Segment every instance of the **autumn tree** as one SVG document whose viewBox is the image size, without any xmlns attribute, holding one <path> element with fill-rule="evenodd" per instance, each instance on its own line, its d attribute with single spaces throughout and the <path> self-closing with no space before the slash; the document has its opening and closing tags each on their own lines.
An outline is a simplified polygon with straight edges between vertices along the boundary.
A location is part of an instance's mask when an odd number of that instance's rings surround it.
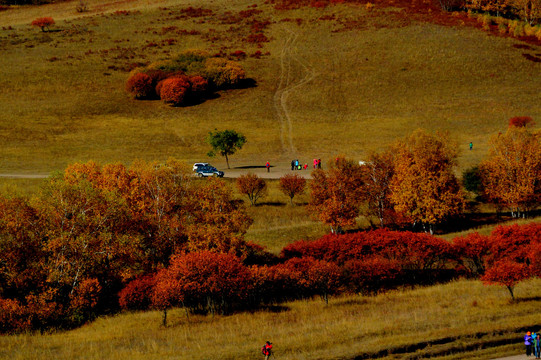
<svg viewBox="0 0 541 360">
<path fill-rule="evenodd" d="M 46 32 L 49 31 L 49 27 L 55 24 L 55 22 L 52 17 L 43 17 L 33 20 L 31 23 L 32 26 L 35 26 L 40 28 L 42 32 Z"/>
<path fill-rule="evenodd" d="M 239 176 L 235 182 L 240 193 L 247 195 L 250 201 L 251 205 L 255 205 L 257 202 L 257 200 L 266 194 L 267 190 L 266 182 L 255 174 L 250 173 Z"/>
<path fill-rule="evenodd" d="M 290 201 L 291 205 L 294 205 L 293 200 L 294 196 L 299 195 L 304 193 L 305 188 L 306 184 L 306 180 L 301 176 L 297 174 L 286 174 L 280 178 L 279 188 L 286 196 L 290 197 Z"/>
<path fill-rule="evenodd" d="M 47 253 L 44 240 L 46 233 L 38 212 L 29 202 L 21 198 L 2 198 L 0 200 L 0 297 L 24 300 L 26 295 L 31 291 L 41 291 L 46 281 L 48 272 L 46 266 Z"/>
<path fill-rule="evenodd" d="M 527 127 L 534 124 L 535 123 L 533 119 L 534 118 L 532 118 L 528 116 L 517 116 L 509 119 L 509 127 Z"/>
<path fill-rule="evenodd" d="M 176 256 L 172 259 L 169 267 L 160 271 L 157 276 L 155 290 L 153 298 L 154 304 L 157 308 L 166 309 L 175 306 L 182 306 L 191 310 L 199 310 L 214 313 L 226 313 L 232 310 L 235 305 L 248 297 L 250 282 L 250 272 L 235 255 L 204 251 Z M 166 320 L 166 312 L 164 312 L 164 324 Z"/>
<path fill-rule="evenodd" d="M 541 224 L 535 223 L 531 223 L 523 225 L 498 226 L 491 233 L 488 239 L 489 246 L 489 250 L 488 254 L 485 258 L 485 265 L 486 271 L 481 279 L 487 284 L 495 284 L 505 286 L 509 291 L 513 299 L 514 297 L 514 287 L 520 282 L 529 278 L 541 275 L 541 261 L 538 259 L 541 254 Z"/>
<path fill-rule="evenodd" d="M 247 249 L 243 237 L 253 220 L 249 217 L 243 203 L 232 198 L 232 191 L 229 185 L 221 179 L 212 178 L 204 182 L 194 189 L 193 200 L 189 216 L 186 220 L 187 248 L 190 251 L 210 251 L 236 254 L 240 256 Z"/>
<path fill-rule="evenodd" d="M 397 211 L 405 213 L 413 222 L 421 224 L 426 231 L 433 232 L 434 226 L 454 216 L 462 214 L 464 206 L 464 197 L 458 181 L 453 171 L 457 164 L 457 146 L 449 139 L 448 135 L 442 134 L 430 135 L 425 131 L 419 129 L 403 140 L 398 141 L 394 146 L 395 159 L 394 164 L 395 173 L 391 182 L 392 193 L 391 198 Z"/>
<path fill-rule="evenodd" d="M 241 149 L 246 142 L 245 136 L 233 130 L 226 130 L 222 131 L 209 132 L 207 139 L 207 142 L 211 145 L 212 149 L 207 155 L 211 157 L 215 156 L 216 152 L 225 157 L 228 169 L 230 168 L 229 163 L 228 156 L 233 155 L 236 151 Z"/>
<path fill-rule="evenodd" d="M 489 267 L 481 279 L 484 283 L 489 285 L 493 284 L 505 286 L 508 290 L 513 300 L 514 300 L 514 287 L 520 282 L 530 277 L 527 267 L 525 264 L 515 262 L 507 260 L 502 260 Z"/>
<path fill-rule="evenodd" d="M 367 208 L 366 213 L 367 217 L 376 216 L 379 220 L 381 227 L 398 221 L 400 217 L 395 212 L 391 202 L 391 180 L 394 174 L 393 155 L 391 151 L 387 151 L 380 153 L 375 153 L 371 154 L 366 162 L 362 166 L 366 171 L 366 181 L 364 186 L 366 193 Z"/>
<path fill-rule="evenodd" d="M 317 215 L 322 222 L 329 225 L 331 229 L 331 233 L 341 233 L 343 226 L 355 225 L 355 219 L 359 214 L 359 207 L 364 198 L 364 191 L 365 175 L 363 169 L 352 161 L 339 157 L 331 166 L 329 170 L 318 169 L 312 173 L 313 180 L 310 184 L 311 192 L 310 207 Z"/>
<path fill-rule="evenodd" d="M 109 263 L 110 256 L 114 256 L 110 251 L 120 250 L 123 246 L 117 243 L 125 241 L 125 235 L 116 231 L 125 210 L 124 204 L 119 197 L 112 193 L 101 192 L 94 188 L 88 180 L 80 180 L 75 183 L 66 182 L 63 176 L 59 175 L 49 180 L 39 201 L 39 209 L 46 223 L 48 234 L 47 248 L 50 252 L 49 280 L 56 283 L 70 293 L 76 290 L 82 280 L 93 277 L 103 272 L 105 264 L 115 265 L 114 261 Z"/>
<path fill-rule="evenodd" d="M 524 216 L 530 210 L 539 204 L 541 193 L 541 142 L 539 134 L 532 132 L 523 127 L 509 127 L 506 133 L 493 136 L 490 140 L 489 157 L 481 163 L 480 168 L 484 194 L 490 202 L 509 208 L 514 217 Z"/>
<path fill-rule="evenodd" d="M 294 258 L 287 261 L 283 266 L 289 273 L 290 278 L 294 281 L 298 291 L 304 297 L 309 297 L 315 295 L 320 295 L 327 305 L 329 296 L 338 292 L 340 284 L 341 272 L 338 266 L 334 263 L 316 259 L 309 257 L 303 257 L 301 258 Z"/>
<path fill-rule="evenodd" d="M 488 236 L 481 235 L 477 232 L 463 236 L 457 237 L 452 240 L 452 248 L 458 262 L 463 266 L 464 266 L 468 273 L 473 276 L 479 276 L 484 274 L 485 270 L 487 256 L 489 255 L 491 247 Z"/>
</svg>

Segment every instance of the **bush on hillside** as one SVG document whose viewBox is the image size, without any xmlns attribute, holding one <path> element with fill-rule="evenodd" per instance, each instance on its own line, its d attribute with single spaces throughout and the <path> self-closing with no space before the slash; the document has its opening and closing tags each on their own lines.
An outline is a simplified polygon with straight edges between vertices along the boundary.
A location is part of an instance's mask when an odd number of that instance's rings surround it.
<svg viewBox="0 0 541 360">
<path fill-rule="evenodd" d="M 239 64 L 233 61 L 221 58 L 209 58 L 205 60 L 204 67 L 202 71 L 202 76 L 205 77 L 212 86 L 216 88 L 231 88 L 237 86 L 245 77 L 245 72 Z"/>
<path fill-rule="evenodd" d="M 153 85 L 153 79 L 148 75 L 144 73 L 136 73 L 127 80 L 126 86 L 126 91 L 131 94 L 137 99 L 143 99 L 152 97 L 155 93 L 155 88 Z"/>
<path fill-rule="evenodd" d="M 153 63 L 144 68 L 138 68 L 132 71 L 126 85 L 126 90 L 138 99 L 161 98 L 164 102 L 175 106 L 184 105 L 188 103 L 196 104 L 206 97 L 209 91 L 236 87 L 245 76 L 245 72 L 239 64 L 234 61 L 220 58 L 210 57 L 208 52 L 200 50 L 187 50 L 170 60 Z M 178 80 L 168 81 L 172 78 L 185 80 L 183 82 Z M 167 83 L 166 89 L 163 93 L 163 88 Z"/>
<path fill-rule="evenodd" d="M 165 103 L 170 104 L 174 106 L 179 106 L 183 104 L 186 98 L 191 86 L 189 81 L 187 77 L 176 77 L 164 80 L 161 86 L 160 91 L 160 97 Z"/>
</svg>

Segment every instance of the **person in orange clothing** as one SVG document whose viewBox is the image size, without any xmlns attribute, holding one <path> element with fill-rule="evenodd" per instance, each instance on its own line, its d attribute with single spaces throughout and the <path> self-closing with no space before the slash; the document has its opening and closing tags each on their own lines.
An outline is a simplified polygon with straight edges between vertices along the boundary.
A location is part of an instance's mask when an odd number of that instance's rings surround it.
<svg viewBox="0 0 541 360">
<path fill-rule="evenodd" d="M 266 341 L 266 344 L 262 347 L 261 351 L 262 350 L 263 355 L 265 355 L 265 360 L 268 360 L 272 354 L 272 343 L 268 341 Z"/>
</svg>

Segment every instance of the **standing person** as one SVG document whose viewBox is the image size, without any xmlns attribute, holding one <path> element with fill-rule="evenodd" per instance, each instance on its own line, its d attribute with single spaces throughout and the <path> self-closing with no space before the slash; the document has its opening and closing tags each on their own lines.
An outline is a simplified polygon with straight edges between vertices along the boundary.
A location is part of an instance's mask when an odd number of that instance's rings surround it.
<svg viewBox="0 0 541 360">
<path fill-rule="evenodd" d="M 295 160 L 292 160 L 291 163 L 291 170 L 294 170 L 295 166 Z"/>
<path fill-rule="evenodd" d="M 299 161 L 297 158 L 295 161 L 295 169 L 298 170 L 299 168 Z"/>
<path fill-rule="evenodd" d="M 265 344 L 261 349 L 264 356 L 265 354 L 265 360 L 268 360 L 272 354 L 272 343 L 268 341 L 267 340 Z"/>
<path fill-rule="evenodd" d="M 469 149 L 472 150 L 473 146 L 473 142 L 470 142 L 469 145 Z"/>
<path fill-rule="evenodd" d="M 535 347 L 536 353 L 536 359 L 541 359 L 541 340 L 540 335 L 538 332 L 536 335 L 536 349 Z"/>
<path fill-rule="evenodd" d="M 267 172 L 270 172 L 270 163 L 271 162 L 267 161 L 265 167 L 266 165 Z"/>
<path fill-rule="evenodd" d="M 318 169 L 321 169 L 321 159 L 318 159 L 318 164 L 317 165 Z"/>
<path fill-rule="evenodd" d="M 538 358 L 537 345 L 537 334 L 534 332 L 533 331 L 531 336 L 532 338 L 532 351 L 536 359 Z"/>
<path fill-rule="evenodd" d="M 524 337 L 524 342 L 526 349 L 526 355 L 529 356 L 531 355 L 532 351 L 532 341 L 531 332 L 528 331 Z"/>
<path fill-rule="evenodd" d="M 318 159 L 313 159 L 313 169 L 316 169 L 316 167 L 317 169 Z"/>
</svg>

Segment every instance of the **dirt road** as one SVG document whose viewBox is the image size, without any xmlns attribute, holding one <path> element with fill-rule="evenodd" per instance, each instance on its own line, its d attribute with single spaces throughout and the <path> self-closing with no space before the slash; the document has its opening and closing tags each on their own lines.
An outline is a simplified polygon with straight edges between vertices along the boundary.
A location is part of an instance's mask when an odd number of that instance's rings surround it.
<svg viewBox="0 0 541 360">
<path fill-rule="evenodd" d="M 236 178 L 243 174 L 253 173 L 264 179 L 278 179 L 284 175 L 290 173 L 299 175 L 306 179 L 310 179 L 311 175 L 312 169 L 292 171 L 289 167 L 280 165 L 276 166 L 271 166 L 269 173 L 264 166 L 247 166 L 232 168 L 230 169 L 217 167 L 220 170 L 225 172 L 224 178 Z M 0 178 L 23 179 L 46 179 L 51 174 L 39 173 L 32 173 L 28 174 L 16 173 L 0 173 Z"/>
</svg>

